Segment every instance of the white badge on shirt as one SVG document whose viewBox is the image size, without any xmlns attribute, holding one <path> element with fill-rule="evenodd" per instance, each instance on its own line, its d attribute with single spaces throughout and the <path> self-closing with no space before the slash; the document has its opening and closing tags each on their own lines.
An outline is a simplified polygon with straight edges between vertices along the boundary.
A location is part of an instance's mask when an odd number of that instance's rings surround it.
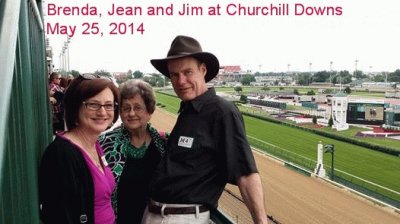
<svg viewBox="0 0 400 224">
<path fill-rule="evenodd" d="M 107 160 L 106 159 L 104 154 L 101 158 L 102 162 L 104 166 L 108 166 Z"/>
<path fill-rule="evenodd" d="M 190 137 L 182 136 L 181 135 L 178 141 L 178 146 L 184 147 L 187 148 L 191 148 L 193 143 L 194 138 Z"/>
</svg>

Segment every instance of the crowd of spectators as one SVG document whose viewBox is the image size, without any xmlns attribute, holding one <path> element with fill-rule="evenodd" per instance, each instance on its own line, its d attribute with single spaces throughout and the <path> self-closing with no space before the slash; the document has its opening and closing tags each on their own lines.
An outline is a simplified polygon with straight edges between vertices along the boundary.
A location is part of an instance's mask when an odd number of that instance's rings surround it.
<svg viewBox="0 0 400 224">
<path fill-rule="evenodd" d="M 74 76 L 62 77 L 60 73 L 55 72 L 52 72 L 49 76 L 49 83 L 48 88 L 49 94 L 52 111 L 52 117 L 53 133 L 61 132 L 65 130 L 64 117 L 64 109 L 63 100 L 65 91 L 68 86 L 72 80 Z"/>
</svg>

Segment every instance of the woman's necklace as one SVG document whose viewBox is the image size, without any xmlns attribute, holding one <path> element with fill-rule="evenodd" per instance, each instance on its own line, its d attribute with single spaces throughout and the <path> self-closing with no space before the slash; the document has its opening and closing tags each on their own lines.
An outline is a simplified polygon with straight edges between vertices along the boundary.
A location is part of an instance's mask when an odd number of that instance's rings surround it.
<svg viewBox="0 0 400 224">
<path fill-rule="evenodd" d="M 132 158 L 137 159 L 143 158 L 146 152 L 148 147 L 147 140 L 149 138 L 147 133 L 146 132 L 145 138 L 142 145 L 140 147 L 136 147 L 130 140 L 128 144 L 126 147 L 126 152 L 127 156 Z"/>
</svg>

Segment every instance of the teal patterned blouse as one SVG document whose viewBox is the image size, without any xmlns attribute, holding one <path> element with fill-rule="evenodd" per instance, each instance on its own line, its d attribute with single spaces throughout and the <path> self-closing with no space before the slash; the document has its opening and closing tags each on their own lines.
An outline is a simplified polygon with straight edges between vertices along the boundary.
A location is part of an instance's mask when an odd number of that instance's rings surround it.
<svg viewBox="0 0 400 224">
<path fill-rule="evenodd" d="M 118 127 L 111 131 L 101 135 L 98 140 L 104 150 L 104 154 L 107 162 L 113 173 L 116 182 L 116 186 L 112 195 L 112 199 L 113 207 L 117 215 L 117 201 L 116 203 L 118 185 L 125 163 L 128 157 L 136 159 L 141 159 L 146 153 L 147 147 L 144 145 L 139 148 L 134 147 L 130 142 L 130 134 L 126 128 L 122 125 Z M 169 134 L 164 132 L 158 132 L 149 122 L 147 125 L 147 129 L 149 132 L 152 139 L 152 144 L 154 144 L 159 152 L 162 157 L 165 152 L 167 138 Z"/>
</svg>

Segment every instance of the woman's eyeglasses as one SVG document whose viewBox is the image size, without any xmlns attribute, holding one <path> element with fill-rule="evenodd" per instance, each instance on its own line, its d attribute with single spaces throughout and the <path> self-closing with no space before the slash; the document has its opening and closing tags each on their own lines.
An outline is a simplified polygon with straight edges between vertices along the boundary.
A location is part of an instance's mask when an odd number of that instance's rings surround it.
<svg viewBox="0 0 400 224">
<path fill-rule="evenodd" d="M 83 103 L 87 109 L 95 111 L 97 111 L 101 109 L 101 107 L 105 107 L 103 108 L 107 111 L 114 111 L 118 104 L 116 103 L 112 104 L 114 103 L 101 104 L 92 102 L 86 102 L 84 101 Z"/>
<path fill-rule="evenodd" d="M 122 109 L 123 112 L 126 113 L 130 113 L 132 109 L 135 113 L 140 113 L 144 111 L 144 107 L 138 106 L 132 106 L 134 107 L 127 106 L 123 106 Z"/>
</svg>

